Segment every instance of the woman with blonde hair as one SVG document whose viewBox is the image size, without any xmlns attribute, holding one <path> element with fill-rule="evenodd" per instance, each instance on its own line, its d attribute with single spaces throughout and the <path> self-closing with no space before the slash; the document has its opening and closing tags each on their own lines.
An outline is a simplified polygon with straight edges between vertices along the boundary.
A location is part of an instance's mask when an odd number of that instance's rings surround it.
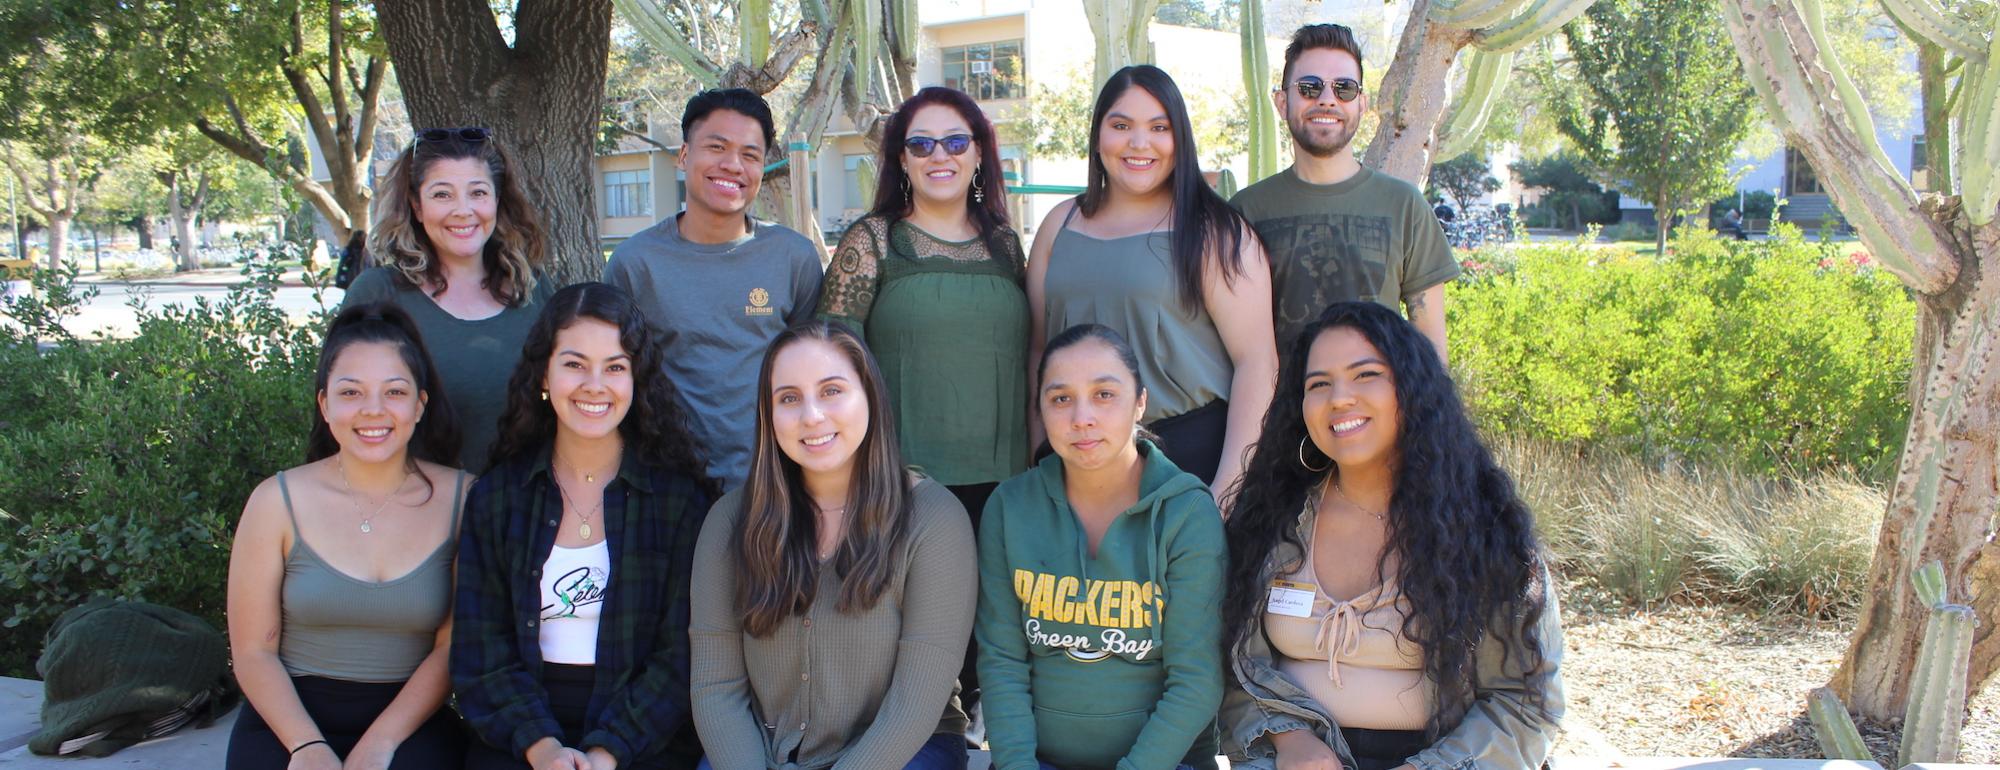
<svg viewBox="0 0 2000 770">
<path fill-rule="evenodd" d="M 441 379 L 465 436 L 458 463 L 474 473 L 485 470 L 505 400 L 507 379 L 517 363 L 527 333 L 553 286 L 536 278 L 546 252 L 542 228 L 521 184 L 519 171 L 505 147 L 489 129 L 477 127 L 423 129 L 397 159 L 378 189 L 367 251 L 381 265 L 364 271 L 347 290 L 342 306 L 386 301 L 408 312 L 432 347 Z"/>
</svg>

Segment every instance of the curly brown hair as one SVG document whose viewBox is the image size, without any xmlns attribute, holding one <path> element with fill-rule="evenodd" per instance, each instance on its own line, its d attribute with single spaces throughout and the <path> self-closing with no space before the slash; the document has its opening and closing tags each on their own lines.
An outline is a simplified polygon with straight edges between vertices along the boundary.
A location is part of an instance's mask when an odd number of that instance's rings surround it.
<svg viewBox="0 0 2000 770">
<path fill-rule="evenodd" d="M 493 233 L 484 246 L 485 289 L 498 301 L 507 306 L 519 306 L 529 300 L 536 282 L 535 272 L 546 260 L 546 240 L 538 215 L 525 194 L 519 169 L 499 138 L 488 132 L 482 140 L 468 142 L 464 130 L 452 130 L 446 139 L 421 138 L 399 154 L 387 174 L 374 205 L 368 243 L 369 255 L 390 268 L 401 284 L 431 288 L 432 296 L 441 296 L 448 286 L 434 248 L 415 215 L 413 200 L 431 166 L 443 160 L 477 159 L 486 165 L 498 199 Z"/>
</svg>

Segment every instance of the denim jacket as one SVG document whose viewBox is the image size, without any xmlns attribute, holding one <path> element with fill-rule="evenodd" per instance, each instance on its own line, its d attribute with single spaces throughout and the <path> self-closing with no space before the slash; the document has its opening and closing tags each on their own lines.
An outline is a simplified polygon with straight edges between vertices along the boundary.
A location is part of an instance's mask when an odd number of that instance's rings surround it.
<svg viewBox="0 0 2000 770">
<path fill-rule="evenodd" d="M 1563 649 L 1559 609 L 1553 585 L 1545 569 L 1541 577 L 1546 605 L 1537 627 L 1543 664 L 1533 670 L 1524 670 L 1520 654 L 1503 661 L 1504 645 L 1521 641 L 1490 633 L 1476 650 L 1474 698 L 1457 725 L 1408 762 L 1420 770 L 1460 770 L 1464 768 L 1523 769 L 1540 767 L 1549 753 L 1564 706 L 1559 667 Z M 1225 749 L 1234 767 L 1267 770 L 1276 767 L 1276 752 L 1269 735 L 1307 728 L 1333 749 L 1347 769 L 1358 765 L 1331 716 L 1301 686 L 1279 670 L 1261 622 L 1231 654 L 1230 673 L 1220 717 Z M 1282 569 L 1292 569 L 1305 556 L 1301 548 L 1282 541 L 1266 564 L 1261 580 L 1268 581 Z M 1300 543 L 1310 538 L 1314 511 L 1309 504 L 1299 517 Z M 1529 700 L 1534 686 L 1547 694 L 1539 710 Z M 1513 635 L 1511 624 L 1500 623 L 1489 631 Z"/>
</svg>

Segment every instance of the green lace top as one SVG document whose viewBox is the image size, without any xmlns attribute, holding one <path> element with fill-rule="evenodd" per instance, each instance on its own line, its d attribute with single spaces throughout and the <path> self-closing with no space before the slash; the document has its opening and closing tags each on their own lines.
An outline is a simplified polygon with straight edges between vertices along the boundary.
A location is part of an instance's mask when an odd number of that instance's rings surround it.
<svg viewBox="0 0 2000 770">
<path fill-rule="evenodd" d="M 852 225 L 844 235 L 827 270 L 819 310 L 820 317 L 847 323 L 861 332 L 884 373 L 906 461 L 947 486 L 1000 481 L 1023 471 L 1028 460 L 1026 358 L 1029 325 L 1024 283 L 1024 256 L 1018 237 L 1011 230 L 994 236 L 1000 253 L 992 253 L 981 238 L 960 242 L 938 238 L 905 222 L 870 215 Z"/>
</svg>

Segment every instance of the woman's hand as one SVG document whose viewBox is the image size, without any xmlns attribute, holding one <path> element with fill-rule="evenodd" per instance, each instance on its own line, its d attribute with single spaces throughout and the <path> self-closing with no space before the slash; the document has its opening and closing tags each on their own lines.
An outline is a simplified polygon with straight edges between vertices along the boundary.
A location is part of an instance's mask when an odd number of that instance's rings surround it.
<svg viewBox="0 0 2000 770">
<path fill-rule="evenodd" d="M 342 770 L 342 761 L 331 746 L 322 741 L 305 747 L 293 753 L 287 766 L 287 770 Z"/>
<path fill-rule="evenodd" d="M 386 742 L 374 741 L 364 738 L 355 747 L 340 766 L 341 770 L 387 770 L 393 758 L 397 746 Z"/>
<path fill-rule="evenodd" d="M 602 747 L 592 747 L 586 753 L 589 770 L 616 770 L 618 763 L 614 756 Z"/>
<path fill-rule="evenodd" d="M 551 737 L 545 737 L 529 747 L 525 757 L 533 770 L 592 770 L 591 762 L 583 752 L 561 745 L 558 739 Z"/>
<path fill-rule="evenodd" d="M 1270 738 L 1277 752 L 1277 770 L 1344 770 L 1338 757 L 1328 746 L 1309 730 L 1293 730 L 1274 734 Z"/>
</svg>

